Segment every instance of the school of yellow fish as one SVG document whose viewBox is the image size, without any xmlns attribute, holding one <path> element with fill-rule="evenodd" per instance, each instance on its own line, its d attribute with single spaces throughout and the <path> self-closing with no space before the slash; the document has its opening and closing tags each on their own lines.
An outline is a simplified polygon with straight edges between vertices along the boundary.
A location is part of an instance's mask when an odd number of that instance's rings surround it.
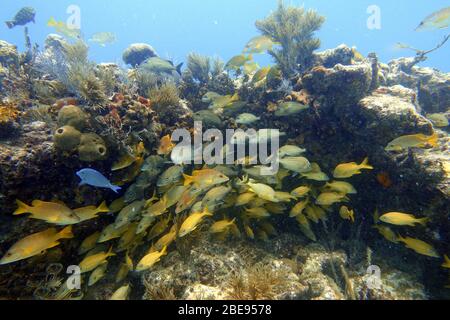
<svg viewBox="0 0 450 320">
<path fill-rule="evenodd" d="M 78 248 L 79 259 L 72 262 L 78 265 L 88 286 L 93 286 L 108 274 L 108 262 L 110 258 L 120 259 L 120 266 L 115 278 L 117 284 L 123 283 L 130 272 L 141 272 L 151 269 L 167 256 L 176 240 L 192 236 L 200 232 L 209 232 L 212 238 L 222 241 L 232 238 L 242 238 L 265 241 L 277 234 L 273 218 L 284 216 L 289 219 L 295 219 L 301 232 L 312 241 L 318 241 L 312 225 L 321 223 L 325 224 L 331 215 L 336 214 L 344 221 L 355 223 L 359 214 L 351 207 L 351 197 L 358 192 L 349 181 L 344 181 L 373 168 L 366 157 L 359 163 L 349 162 L 338 164 L 330 175 L 323 171 L 318 163 L 312 163 L 302 155 L 308 151 L 296 145 L 284 145 L 278 151 L 280 169 L 274 175 L 264 175 L 263 165 L 249 165 L 251 159 L 238 159 L 234 165 L 224 165 L 195 167 L 172 164 L 160 174 L 152 197 L 128 203 L 122 198 L 117 199 L 108 206 L 105 201 L 98 205 L 71 209 L 60 201 L 49 202 L 35 200 L 29 205 L 18 199 L 15 215 L 24 215 L 51 225 L 48 229 L 28 236 L 16 242 L 0 260 L 0 266 L 30 258 L 57 246 L 65 239 L 74 239 L 73 229 L 78 224 L 99 218 L 101 214 L 115 214 L 115 221 L 83 239 Z M 400 235 L 407 228 L 419 228 L 427 225 L 428 219 L 401 212 L 388 212 L 381 215 L 374 214 L 374 228 L 387 240 L 396 244 L 401 243 L 418 254 L 441 259 L 439 252 L 431 245 L 422 240 Z M 225 68 L 232 71 L 242 70 L 255 86 L 262 85 L 277 68 L 261 67 L 253 59 L 253 55 L 267 51 L 278 44 L 264 36 L 258 36 L 249 41 L 242 54 L 233 57 L 226 63 Z M 118 174 L 115 184 L 122 185 L 134 180 L 139 173 L 144 162 L 144 149 L 141 143 L 128 153 L 122 155 L 113 165 L 111 171 Z M 436 147 L 438 143 L 437 132 L 431 135 L 415 134 L 399 137 L 390 142 L 384 149 L 388 152 L 396 152 L 412 148 Z M 209 108 L 215 111 L 238 110 L 246 104 L 239 100 L 238 94 L 223 95 L 208 91 L 201 100 L 211 104 Z M 275 116 L 284 117 L 300 112 L 310 107 L 296 102 L 286 102 L 279 105 Z M 175 146 L 168 135 L 162 138 L 156 153 L 170 161 Z M 125 300 L 130 296 L 131 288 L 130 283 L 119 287 L 111 296 L 110 300 Z M 428 115 L 429 120 L 437 127 L 449 126 L 447 116 L 443 114 Z M 66 30 L 64 24 L 51 19 L 48 25 L 75 38 L 79 37 L 78 31 Z M 249 124 L 260 119 L 252 114 L 241 114 L 240 124 Z M 450 259 L 444 254 L 442 267 L 450 269 Z M 98 41 L 109 41 L 112 36 L 98 35 Z M 289 187 L 283 182 L 289 178 Z M 54 226 L 62 226 L 60 232 Z"/>
</svg>

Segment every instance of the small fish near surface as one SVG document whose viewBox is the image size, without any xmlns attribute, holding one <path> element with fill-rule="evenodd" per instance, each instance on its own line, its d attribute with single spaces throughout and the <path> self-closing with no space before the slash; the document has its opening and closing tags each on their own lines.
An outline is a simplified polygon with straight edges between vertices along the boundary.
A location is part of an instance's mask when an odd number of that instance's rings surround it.
<svg viewBox="0 0 450 320">
<path fill-rule="evenodd" d="M 113 185 L 105 176 L 96 170 L 86 168 L 88 169 L 83 169 L 77 172 L 77 176 L 81 179 L 79 186 L 87 185 L 95 187 L 102 188 L 110 189 L 116 193 L 118 193 L 121 189 L 121 187 Z"/>
<path fill-rule="evenodd" d="M 61 21 L 56 21 L 52 16 L 47 23 L 48 28 L 49 27 L 53 27 L 57 33 L 61 34 L 69 38 L 76 39 L 81 39 L 81 32 L 79 28 L 73 28 L 69 27 L 66 23 Z"/>
<path fill-rule="evenodd" d="M 400 151 L 411 148 L 424 148 L 428 146 L 435 147 L 438 145 L 438 134 L 434 133 L 433 135 L 427 136 L 423 134 L 406 135 L 395 139 L 389 143 L 385 149 L 387 151 Z"/>
<path fill-rule="evenodd" d="M 91 39 L 88 40 L 91 42 L 93 42 L 98 44 L 103 47 L 106 47 L 107 44 L 112 44 L 116 42 L 117 40 L 116 36 L 114 33 L 110 32 L 100 32 L 93 34 Z"/>
<path fill-rule="evenodd" d="M 73 238 L 72 230 L 71 226 L 65 228 L 59 232 L 53 228 L 40 232 L 30 235 L 22 239 L 17 242 L 8 250 L 4 256 L 0 261 L 0 265 L 4 265 L 22 260 L 35 256 L 48 249 L 56 247 L 60 244 L 59 240 L 64 239 L 69 239 Z"/>
<path fill-rule="evenodd" d="M 438 29 L 443 29 L 448 27 L 450 23 L 450 7 L 447 7 L 433 13 L 424 19 L 415 30 L 416 31 L 420 31 Z"/>
<path fill-rule="evenodd" d="M 264 35 L 261 36 L 257 36 L 251 39 L 246 45 L 243 51 L 245 53 L 262 53 L 272 49 L 275 44 L 273 40 L 268 37 Z"/>
<path fill-rule="evenodd" d="M 226 63 L 225 68 L 227 70 L 235 70 L 241 68 L 246 63 L 253 60 L 253 59 L 252 55 L 238 55 L 233 57 Z"/>
<path fill-rule="evenodd" d="M 35 23 L 35 18 L 36 12 L 34 8 L 30 7 L 24 7 L 18 11 L 14 17 L 11 21 L 7 21 L 5 22 L 9 29 L 11 29 L 17 26 L 23 26 L 31 22 Z"/>
</svg>

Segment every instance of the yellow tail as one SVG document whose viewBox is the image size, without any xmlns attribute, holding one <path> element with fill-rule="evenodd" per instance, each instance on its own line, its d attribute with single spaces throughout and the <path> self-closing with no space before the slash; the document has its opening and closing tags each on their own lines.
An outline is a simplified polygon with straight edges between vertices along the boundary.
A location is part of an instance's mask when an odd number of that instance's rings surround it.
<svg viewBox="0 0 450 320">
<path fill-rule="evenodd" d="M 372 167 L 369 163 L 369 160 L 367 156 L 361 164 L 360 167 L 363 169 L 367 169 L 371 170 L 374 169 L 373 166 Z"/>
<path fill-rule="evenodd" d="M 113 248 L 113 246 L 111 246 L 108 251 L 106 255 L 108 257 L 113 256 L 117 255 L 116 254 L 112 252 Z"/>
<path fill-rule="evenodd" d="M 104 213 L 102 212 L 106 213 L 110 211 L 106 203 L 106 201 L 103 201 L 97 209 L 97 211 L 100 213 Z"/>
<path fill-rule="evenodd" d="M 417 219 L 416 223 L 420 224 L 424 226 L 426 225 L 429 219 L 430 218 L 424 218 L 420 219 Z"/>
<path fill-rule="evenodd" d="M 47 26 L 52 27 L 56 26 L 57 24 L 56 20 L 52 17 L 51 17 L 47 23 Z"/>
<path fill-rule="evenodd" d="M 213 216 L 213 212 L 212 214 L 206 206 L 203 211 L 203 215 L 206 216 Z"/>
<path fill-rule="evenodd" d="M 184 186 L 188 186 L 194 182 L 194 180 L 193 176 L 188 176 L 190 175 L 183 174 L 184 180 Z"/>
<path fill-rule="evenodd" d="M 61 239 L 69 239 L 74 238 L 74 236 L 72 232 L 72 226 L 68 226 L 59 232 L 58 237 Z"/>
<path fill-rule="evenodd" d="M 14 211 L 13 215 L 22 215 L 20 214 L 30 213 L 31 207 L 26 204 L 25 203 L 20 201 L 21 200 L 16 200 L 16 202 L 18 206 L 18 208 Z"/>
<path fill-rule="evenodd" d="M 441 266 L 444 268 L 450 269 L 450 258 L 446 255 L 444 255 L 444 262 Z"/>
<path fill-rule="evenodd" d="M 438 145 L 438 139 L 439 137 L 437 133 L 435 132 L 433 135 L 428 138 L 427 143 L 433 147 L 437 147 Z"/>
</svg>

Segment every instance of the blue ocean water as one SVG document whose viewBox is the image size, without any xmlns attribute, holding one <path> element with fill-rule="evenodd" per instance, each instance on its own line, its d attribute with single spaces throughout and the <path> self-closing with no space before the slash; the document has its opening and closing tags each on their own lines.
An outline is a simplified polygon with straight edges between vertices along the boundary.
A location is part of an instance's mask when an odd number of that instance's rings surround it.
<svg viewBox="0 0 450 320">
<path fill-rule="evenodd" d="M 136 42 L 150 43 L 162 57 L 172 59 L 177 62 L 183 62 L 187 54 L 194 51 L 205 55 L 218 56 L 225 60 L 240 52 L 249 39 L 258 34 L 253 22 L 268 15 L 278 5 L 276 0 L 95 0 L 1 0 L 0 21 L 10 20 L 22 6 L 32 6 L 37 10 L 36 24 L 29 25 L 31 40 L 42 45 L 45 37 L 54 30 L 46 25 L 50 16 L 59 21 L 66 21 L 69 16 L 66 12 L 68 5 L 78 5 L 81 11 L 81 26 L 84 37 L 88 39 L 96 32 L 107 31 L 115 33 L 118 39 L 116 43 L 104 47 L 91 43 L 90 54 L 92 59 L 98 62 L 121 62 L 122 51 L 130 44 Z M 396 57 L 412 54 L 414 52 L 396 49 L 395 43 L 400 42 L 409 44 L 420 49 L 431 49 L 449 33 L 449 29 L 420 32 L 413 31 L 423 19 L 431 13 L 449 5 L 447 0 L 420 1 L 416 0 L 332 0 L 298 0 L 285 2 L 315 9 L 328 19 L 319 33 L 323 49 L 332 48 L 342 43 L 357 47 L 361 53 L 376 52 L 384 63 Z M 435 67 L 447 72 L 450 71 L 450 44 L 430 55 L 429 60 L 421 65 Z M 9 30 L 3 22 L 0 26 L 0 38 L 23 48 L 24 40 L 22 26 Z M 381 29 L 368 29 L 367 24 L 370 14 L 366 11 L 370 5 L 375 5 L 380 9 Z M 270 63 L 270 58 L 262 58 L 262 63 Z"/>
</svg>

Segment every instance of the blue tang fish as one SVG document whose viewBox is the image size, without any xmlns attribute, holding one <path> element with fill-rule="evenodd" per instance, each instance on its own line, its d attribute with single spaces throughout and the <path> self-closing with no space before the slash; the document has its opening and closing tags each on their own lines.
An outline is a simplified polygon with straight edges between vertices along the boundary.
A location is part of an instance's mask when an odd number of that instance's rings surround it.
<svg viewBox="0 0 450 320">
<path fill-rule="evenodd" d="M 81 180 L 81 181 L 78 186 L 87 185 L 88 185 L 101 188 L 105 188 L 110 189 L 116 193 L 120 190 L 121 190 L 121 187 L 113 185 L 106 177 L 99 172 L 93 169 L 82 169 L 76 173 L 77 175 Z"/>
</svg>

